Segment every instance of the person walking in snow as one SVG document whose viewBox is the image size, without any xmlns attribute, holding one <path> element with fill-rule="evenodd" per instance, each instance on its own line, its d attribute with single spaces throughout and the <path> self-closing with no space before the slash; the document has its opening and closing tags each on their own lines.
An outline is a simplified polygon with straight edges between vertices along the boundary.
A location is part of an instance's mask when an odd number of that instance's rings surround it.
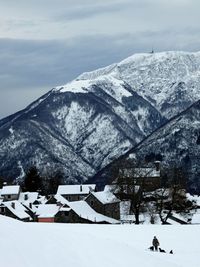
<svg viewBox="0 0 200 267">
<path fill-rule="evenodd" d="M 152 241 L 152 244 L 156 252 L 157 250 L 158 252 L 158 246 L 160 245 L 158 240 L 155 235 Z"/>
</svg>

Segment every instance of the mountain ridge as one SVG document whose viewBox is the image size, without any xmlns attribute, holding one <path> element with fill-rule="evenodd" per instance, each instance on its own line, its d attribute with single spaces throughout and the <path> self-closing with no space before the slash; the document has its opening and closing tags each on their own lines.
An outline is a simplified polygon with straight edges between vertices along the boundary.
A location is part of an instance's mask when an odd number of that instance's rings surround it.
<svg viewBox="0 0 200 267">
<path fill-rule="evenodd" d="M 25 172 L 28 166 L 35 165 L 44 172 L 48 169 L 49 163 L 56 169 L 60 168 L 64 171 L 67 182 L 85 182 L 86 177 L 90 176 L 96 171 L 117 156 L 123 153 L 145 136 L 145 131 L 150 131 L 154 126 L 155 122 L 160 123 L 165 119 L 146 101 L 136 94 L 138 93 L 131 92 L 130 87 L 122 81 L 116 83 L 112 85 L 112 81 L 102 80 L 96 84 L 92 83 L 90 90 L 80 87 L 76 93 L 67 90 L 59 92 L 65 88 L 54 89 L 31 104 L 25 109 L 18 113 L 4 119 L 0 123 L 0 144 L 1 152 L 0 159 L 7 162 L 6 166 L 1 165 L 0 169 L 4 175 L 7 173 L 12 177 L 18 168 L 18 179 L 20 176 L 19 170 Z M 134 99 L 134 102 L 138 101 L 139 105 L 144 107 L 142 111 L 146 110 L 146 118 L 151 124 L 138 126 L 138 122 L 134 113 L 136 110 L 139 115 L 139 111 L 125 105 L 128 98 Z M 119 95 L 115 94 L 116 98 L 113 98 L 110 92 L 111 88 L 119 91 Z M 11 165 L 14 165 L 14 171 L 9 173 L 8 169 L 11 169 Z M 46 139 L 53 146 L 49 148 Z M 69 154 L 64 157 L 63 152 Z M 151 118 L 154 113 L 155 120 Z M 121 95 L 121 91 L 126 93 Z"/>
</svg>

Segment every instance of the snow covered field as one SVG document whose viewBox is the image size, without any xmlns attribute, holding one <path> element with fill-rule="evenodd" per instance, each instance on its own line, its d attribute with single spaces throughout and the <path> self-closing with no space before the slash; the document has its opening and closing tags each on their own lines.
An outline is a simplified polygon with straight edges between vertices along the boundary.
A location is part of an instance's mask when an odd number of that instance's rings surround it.
<svg viewBox="0 0 200 267">
<path fill-rule="evenodd" d="M 24 223 L 0 215 L 0 249 L 1 253 L 0 262 L 0 267 L 45 267 L 43 266 L 53 267 L 122 267 L 126 266 L 131 267 L 137 266 L 144 267 L 200 267 L 200 248 L 199 244 L 200 232 L 200 226 L 196 225 L 177 226 L 145 225 L 140 226 L 132 225 L 101 225 L 67 224 L 54 224 Z M 174 255 L 155 252 L 151 252 L 147 249 L 151 244 L 151 240 L 155 234 L 158 238 L 162 248 L 169 252 L 172 248 L 174 251 Z"/>
</svg>

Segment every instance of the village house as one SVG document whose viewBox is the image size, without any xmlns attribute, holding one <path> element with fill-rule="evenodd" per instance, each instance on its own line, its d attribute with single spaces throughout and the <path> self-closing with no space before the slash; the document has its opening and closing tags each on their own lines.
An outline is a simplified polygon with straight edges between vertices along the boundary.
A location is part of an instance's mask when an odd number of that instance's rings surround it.
<svg viewBox="0 0 200 267">
<path fill-rule="evenodd" d="M 115 219 L 98 212 L 95 211 L 86 201 L 82 200 L 82 201 L 71 202 L 70 205 L 71 209 L 78 215 L 79 219 L 77 220 L 81 220 L 80 222 L 90 223 L 107 224 L 119 224 L 119 221 Z"/>
<path fill-rule="evenodd" d="M 136 186 L 142 186 L 143 190 L 148 191 L 153 191 L 159 188 L 160 188 L 161 184 L 160 162 L 156 161 L 154 164 L 154 167 L 143 167 L 135 168 L 129 167 L 131 168 L 125 168 L 121 170 L 120 169 L 120 173 L 121 177 L 125 179 L 125 182 L 127 179 L 131 179 L 132 180 L 131 184 L 133 184 Z"/>
<path fill-rule="evenodd" d="M 61 206 L 54 204 L 41 204 L 43 205 L 39 205 L 37 210 L 36 215 L 38 219 L 38 222 L 45 222 L 50 223 L 54 222 L 59 221 L 60 216 L 65 215 L 64 211 L 62 212 L 64 213 L 63 215 L 61 211 L 60 213 L 61 207 Z M 69 210 L 69 208 L 68 207 L 65 211 L 68 212 Z"/>
<path fill-rule="evenodd" d="M 9 185 L 7 186 L 8 185 L 4 186 L 3 187 L 1 191 L 1 198 L 4 200 L 2 201 L 7 201 L 18 200 L 19 198 L 19 194 L 20 196 L 21 189 L 19 185 Z"/>
<path fill-rule="evenodd" d="M 26 208 L 28 212 L 31 216 L 34 221 L 38 220 L 37 219 L 36 214 L 38 206 L 46 202 L 47 201 L 46 197 L 39 195 L 39 193 L 37 192 L 21 192 L 18 201 Z"/>
<path fill-rule="evenodd" d="M 38 205 L 41 205 L 40 204 L 45 202 L 46 198 L 42 196 L 40 196 L 38 192 L 21 192 L 21 189 L 19 185 L 6 185 L 1 189 L 0 194 L 0 214 L 24 221 L 35 221 L 36 219 L 35 215 L 37 210 L 37 205 L 33 204 L 37 201 Z"/>
<path fill-rule="evenodd" d="M 115 224 L 120 222 L 118 221 L 98 213 L 89 206 L 86 202 L 82 200 L 69 202 L 63 197 L 59 195 L 55 195 L 55 199 L 57 200 L 57 204 L 44 204 L 39 206 L 36 214 L 38 217 L 38 222 L 46 222 L 75 223 L 100 223 Z"/>
<path fill-rule="evenodd" d="M 95 211 L 104 215 L 115 219 L 118 220 L 120 219 L 120 201 L 112 192 L 103 190 L 105 191 L 95 192 L 91 192 L 87 198 L 85 200 Z"/>
<path fill-rule="evenodd" d="M 90 192 L 96 191 L 96 185 L 94 184 L 85 184 L 83 185 L 61 185 L 58 187 L 57 194 L 62 196 L 68 200 L 69 201 L 75 201 L 82 200 L 87 196 L 88 196 Z"/>
<path fill-rule="evenodd" d="M 39 205 L 38 208 L 36 215 L 38 216 L 38 222 L 49 222 L 72 223 L 88 223 L 88 221 L 83 218 L 82 218 L 77 214 L 74 212 L 70 205 L 72 203 L 76 203 L 74 202 L 70 202 L 60 195 L 56 194 L 58 195 L 52 196 L 50 197 L 48 201 L 44 204 L 43 205 Z"/>
<path fill-rule="evenodd" d="M 31 217 L 30 213 L 27 208 L 22 205 L 19 201 L 15 200 L 11 201 L 9 201 L 1 202 L 0 207 L 0 214 L 16 219 L 27 222 L 32 221 L 32 217 Z"/>
<path fill-rule="evenodd" d="M 57 222 L 64 223 L 99 223 L 114 224 L 119 223 L 118 219 L 119 219 L 117 206 L 119 201 L 112 193 L 105 195 L 99 194 L 95 196 L 95 201 L 97 201 L 100 208 L 94 207 L 82 199 L 84 199 L 89 196 L 89 194 L 95 193 L 96 185 L 93 184 L 89 185 L 66 185 L 59 186 L 58 190 L 61 194 L 52 195 L 48 199 L 44 196 L 40 196 L 38 192 L 21 192 L 20 186 L 4 186 L 1 191 L 0 204 L 0 214 L 2 214 L 19 220 L 26 221 L 48 222 L 53 223 Z"/>
</svg>

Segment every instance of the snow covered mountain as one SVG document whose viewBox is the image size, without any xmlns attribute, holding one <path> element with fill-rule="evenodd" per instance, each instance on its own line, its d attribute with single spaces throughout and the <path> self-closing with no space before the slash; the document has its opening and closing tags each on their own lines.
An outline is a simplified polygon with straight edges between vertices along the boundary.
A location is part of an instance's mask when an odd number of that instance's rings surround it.
<svg viewBox="0 0 200 267">
<path fill-rule="evenodd" d="M 69 83 L 64 86 L 55 88 L 23 110 L 15 114 L 0 121 L 0 174 L 8 179 L 23 178 L 25 172 L 31 165 L 36 165 L 42 173 L 49 171 L 62 170 L 65 174 L 66 182 L 82 182 L 93 175 L 100 169 L 117 157 L 123 154 L 146 136 L 164 122 L 164 118 L 160 114 L 150 103 L 141 97 L 127 84 L 111 75 L 107 75 L 98 78 L 86 80 L 75 80 Z"/>
<path fill-rule="evenodd" d="M 94 78 L 104 75 L 112 74 L 128 83 L 138 94 L 148 101 L 160 111 L 165 117 L 170 118 L 184 110 L 192 104 L 200 99 L 200 52 L 195 53 L 172 51 L 167 52 L 139 54 L 136 54 L 118 63 L 96 71 L 82 74 L 79 78 L 83 79 Z"/>
<path fill-rule="evenodd" d="M 176 166 L 181 166 L 184 170 L 187 178 L 189 178 L 188 183 L 188 188 L 191 192 L 200 193 L 200 167 L 199 163 L 200 157 L 200 99 L 190 107 L 180 114 L 176 116 L 164 125 L 158 129 L 145 139 L 139 144 L 134 148 L 127 152 L 122 158 L 134 158 L 138 160 L 143 162 L 145 160 L 150 161 L 161 160 L 161 167 L 166 168 Z M 107 166 L 93 177 L 93 181 L 100 183 L 107 180 L 111 175 L 112 171 L 111 170 L 112 164 Z"/>
<path fill-rule="evenodd" d="M 185 111 L 171 120 L 162 127 L 156 131 L 147 138 L 139 145 L 134 149 L 129 152 L 127 156 L 135 156 L 139 158 L 143 158 L 147 157 L 150 159 L 155 160 L 159 156 L 162 160 L 162 166 L 174 166 L 175 164 L 178 166 L 182 166 L 185 171 L 188 178 L 189 178 L 189 182 L 188 186 L 191 191 L 198 193 L 200 192 L 200 166 L 199 162 L 200 158 L 200 101 L 198 101 Z"/>
<path fill-rule="evenodd" d="M 62 169 L 66 177 L 66 182 L 75 182 L 85 181 L 115 159 L 128 151 L 152 132 L 166 122 L 166 118 L 170 118 L 187 108 L 196 101 L 200 99 L 200 53 L 172 52 L 137 54 L 118 63 L 92 72 L 84 73 L 68 84 L 55 88 L 23 110 L 0 121 L 0 175 L 12 180 L 16 178 L 23 178 L 25 172 L 31 165 L 35 165 L 42 171 Z"/>
</svg>

